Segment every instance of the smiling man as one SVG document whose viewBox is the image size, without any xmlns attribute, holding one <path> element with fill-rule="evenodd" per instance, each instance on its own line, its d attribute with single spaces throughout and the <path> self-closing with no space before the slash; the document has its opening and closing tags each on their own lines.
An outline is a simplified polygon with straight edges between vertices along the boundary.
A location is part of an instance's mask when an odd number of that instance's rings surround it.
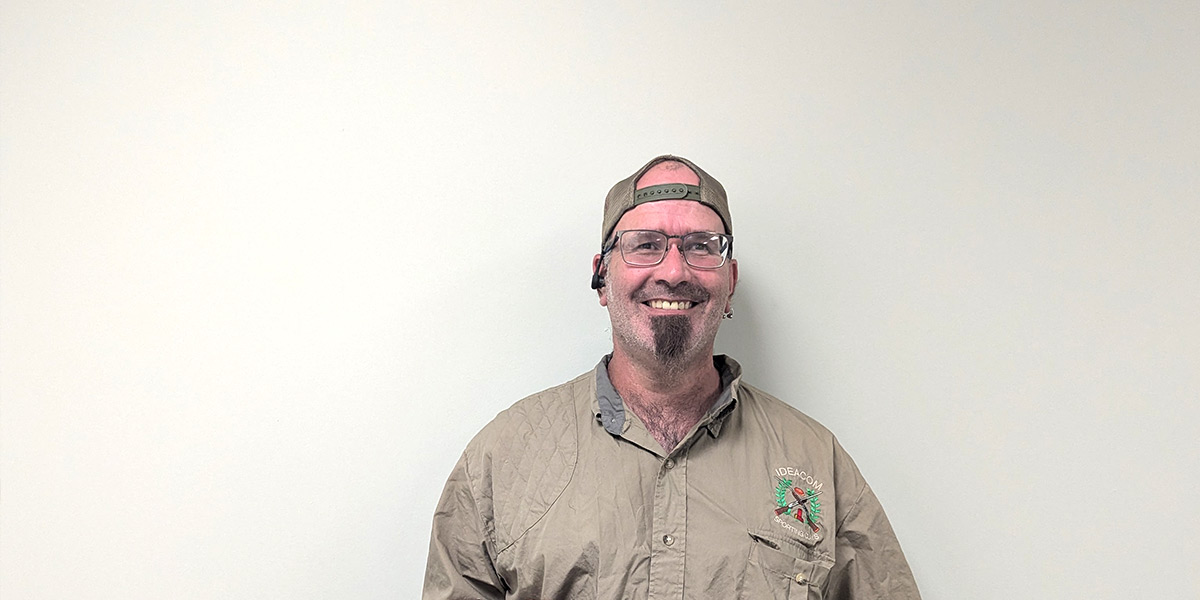
<svg viewBox="0 0 1200 600">
<path fill-rule="evenodd" d="M 591 371 L 567 383 L 526 398 L 500 414 L 472 440 L 452 472 L 435 513 L 424 598 L 603 598 L 608 599 L 681 598 L 920 598 L 913 577 L 880 503 L 836 438 L 816 421 L 741 380 L 741 367 L 729 357 L 712 355 L 721 318 L 730 318 L 738 276 L 727 197 L 722 185 L 693 163 L 680 157 L 661 155 L 612 188 L 605 201 L 600 253 L 594 256 L 592 284 L 612 321 L 613 351 Z"/>
</svg>

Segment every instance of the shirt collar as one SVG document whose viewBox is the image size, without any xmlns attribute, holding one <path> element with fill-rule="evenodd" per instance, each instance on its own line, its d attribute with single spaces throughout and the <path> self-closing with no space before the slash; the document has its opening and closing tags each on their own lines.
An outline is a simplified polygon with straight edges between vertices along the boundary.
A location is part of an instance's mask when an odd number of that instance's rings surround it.
<svg viewBox="0 0 1200 600">
<path fill-rule="evenodd" d="M 718 436 L 725 418 L 736 406 L 737 396 L 742 369 L 736 361 L 725 355 L 715 355 L 712 360 L 719 373 L 722 391 L 717 400 L 700 422 L 714 438 Z M 607 366 L 612 354 L 603 357 L 595 368 L 596 390 L 594 409 L 597 420 L 611 435 L 621 435 L 626 429 L 626 417 L 623 401 L 613 386 L 607 372 Z"/>
<path fill-rule="evenodd" d="M 611 358 L 611 354 L 603 357 L 595 369 L 596 389 L 596 399 L 595 412 L 597 420 L 602 424 L 607 431 L 613 435 L 619 435 L 623 433 L 626 422 L 623 402 L 613 386 L 607 372 L 607 364 Z"/>
</svg>

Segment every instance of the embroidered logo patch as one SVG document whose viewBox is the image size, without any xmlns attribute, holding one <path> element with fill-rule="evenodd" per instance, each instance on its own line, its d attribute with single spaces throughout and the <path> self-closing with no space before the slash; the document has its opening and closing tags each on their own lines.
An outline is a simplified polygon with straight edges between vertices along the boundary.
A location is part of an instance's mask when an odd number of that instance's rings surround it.
<svg viewBox="0 0 1200 600">
<path fill-rule="evenodd" d="M 774 521 L 806 543 L 811 544 L 818 542 L 823 536 L 823 527 L 821 523 L 821 503 L 819 497 L 822 492 L 823 483 L 802 470 L 792 467 L 782 467 L 775 470 L 775 500 Z"/>
</svg>

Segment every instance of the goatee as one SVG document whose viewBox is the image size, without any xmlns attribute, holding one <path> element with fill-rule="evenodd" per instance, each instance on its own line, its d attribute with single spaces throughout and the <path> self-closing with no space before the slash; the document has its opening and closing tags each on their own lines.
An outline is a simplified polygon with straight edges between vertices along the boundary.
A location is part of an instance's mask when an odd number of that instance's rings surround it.
<svg viewBox="0 0 1200 600">
<path fill-rule="evenodd" d="M 671 315 L 667 316 L 656 316 L 651 319 L 651 325 L 654 336 L 656 358 L 662 363 L 667 364 L 674 362 L 683 356 L 688 344 L 692 331 L 690 319 L 682 315 Z"/>
</svg>

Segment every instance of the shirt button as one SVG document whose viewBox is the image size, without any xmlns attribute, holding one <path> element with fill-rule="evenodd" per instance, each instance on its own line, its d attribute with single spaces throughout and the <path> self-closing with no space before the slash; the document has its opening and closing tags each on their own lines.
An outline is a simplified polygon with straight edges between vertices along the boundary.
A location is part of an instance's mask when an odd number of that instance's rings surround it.
<svg viewBox="0 0 1200 600">
<path fill-rule="evenodd" d="M 673 545 L 674 541 L 674 537 L 669 534 L 665 534 L 662 538 L 663 543 L 668 546 Z"/>
<path fill-rule="evenodd" d="M 675 461 L 672 459 L 667 459 L 664 464 L 664 467 L 668 470 L 673 469 L 675 465 Z"/>
<path fill-rule="evenodd" d="M 807 581 L 807 576 L 803 573 L 798 573 L 795 577 L 795 581 L 800 584 L 805 584 Z"/>
</svg>

